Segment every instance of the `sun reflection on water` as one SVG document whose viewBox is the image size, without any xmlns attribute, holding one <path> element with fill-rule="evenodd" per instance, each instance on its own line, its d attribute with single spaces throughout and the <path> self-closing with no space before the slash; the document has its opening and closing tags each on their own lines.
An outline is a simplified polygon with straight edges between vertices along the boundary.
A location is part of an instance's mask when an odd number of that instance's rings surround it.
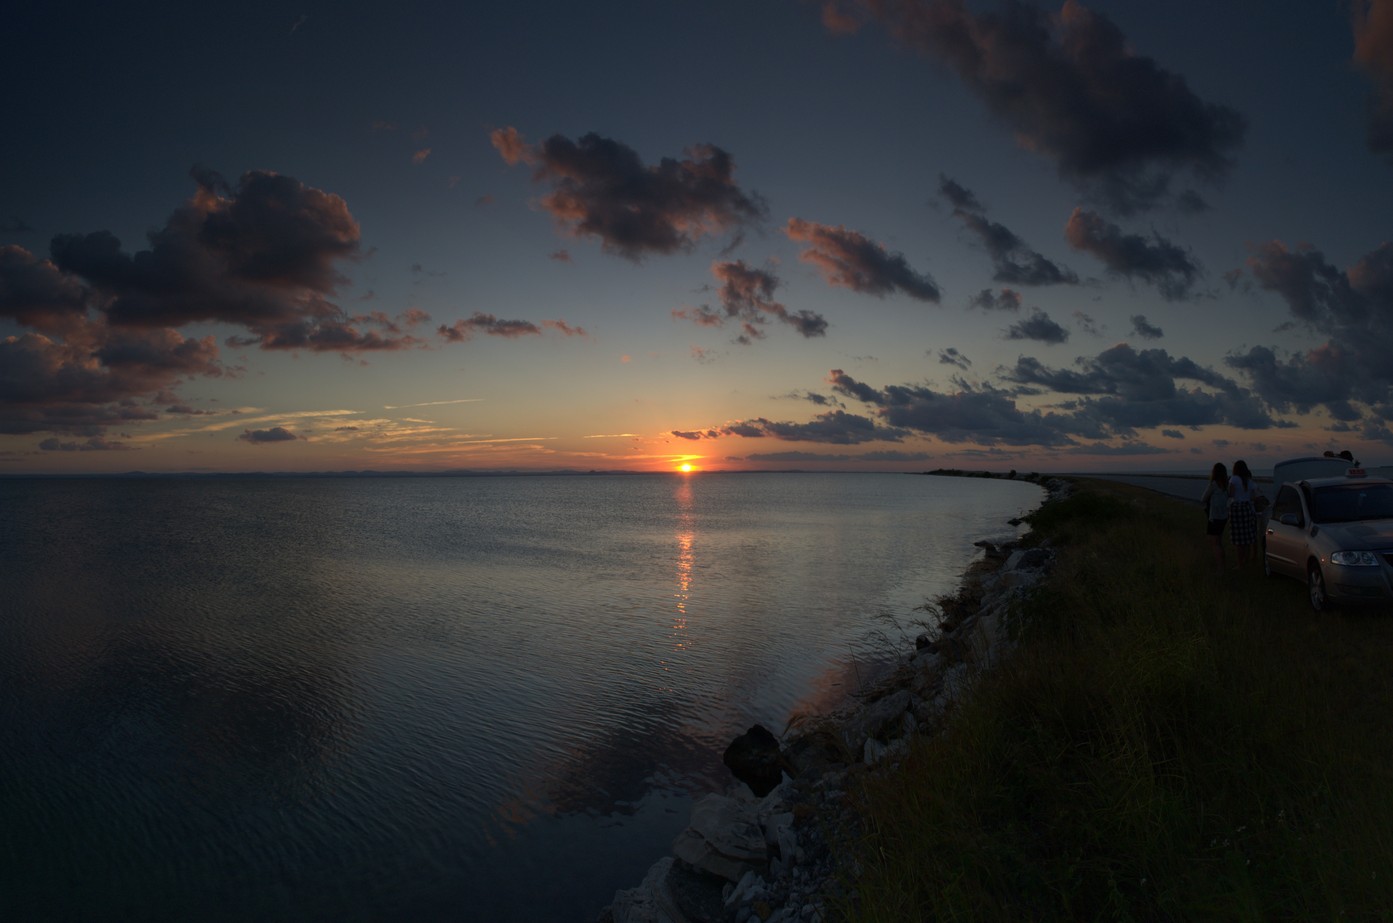
<svg viewBox="0 0 1393 923">
<path fill-rule="evenodd" d="M 676 574 L 676 590 L 673 595 L 676 609 L 672 627 L 673 648 L 676 652 L 686 650 L 690 644 L 687 634 L 688 603 L 691 595 L 694 565 L 695 520 L 691 480 L 684 478 L 678 482 L 675 493 L 678 515 Z"/>
</svg>

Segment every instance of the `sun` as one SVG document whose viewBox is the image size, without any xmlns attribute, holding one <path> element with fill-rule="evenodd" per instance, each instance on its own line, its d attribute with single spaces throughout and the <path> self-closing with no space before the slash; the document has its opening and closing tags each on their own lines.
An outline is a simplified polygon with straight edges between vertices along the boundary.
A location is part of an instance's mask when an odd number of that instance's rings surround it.
<svg viewBox="0 0 1393 923">
<path fill-rule="evenodd" d="M 694 470 L 694 466 L 689 463 L 684 463 L 678 466 L 678 471 L 685 474 L 690 473 Z"/>
</svg>

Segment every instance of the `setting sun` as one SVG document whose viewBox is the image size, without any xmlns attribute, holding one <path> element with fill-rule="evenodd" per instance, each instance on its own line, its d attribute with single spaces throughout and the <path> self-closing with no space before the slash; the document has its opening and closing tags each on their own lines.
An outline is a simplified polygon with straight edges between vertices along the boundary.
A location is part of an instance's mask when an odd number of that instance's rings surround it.
<svg viewBox="0 0 1393 923">
<path fill-rule="evenodd" d="M 682 463 L 678 468 L 679 472 L 684 473 L 691 473 L 694 469 L 693 465 L 689 463 Z"/>
</svg>

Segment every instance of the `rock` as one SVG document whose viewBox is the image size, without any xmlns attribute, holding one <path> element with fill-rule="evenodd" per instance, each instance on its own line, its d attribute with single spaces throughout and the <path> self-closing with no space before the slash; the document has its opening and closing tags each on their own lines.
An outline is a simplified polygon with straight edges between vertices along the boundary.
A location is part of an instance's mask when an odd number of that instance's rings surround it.
<svg viewBox="0 0 1393 923">
<path fill-rule="evenodd" d="M 900 689 L 869 705 L 852 716 L 843 731 L 843 735 L 849 747 L 861 750 L 867 739 L 883 740 L 899 727 L 901 717 L 912 705 L 912 695 L 908 689 Z"/>
<path fill-rule="evenodd" d="M 765 821 L 764 828 L 766 842 L 776 848 L 779 856 L 786 861 L 791 861 L 798 853 L 798 842 L 796 833 L 794 829 L 794 813 L 790 811 L 774 814 Z"/>
<path fill-rule="evenodd" d="M 767 863 L 768 853 L 764 833 L 759 822 L 755 807 L 720 794 L 710 794 L 699 800 L 693 807 L 690 826 L 674 840 L 673 849 L 676 857 L 694 868 L 733 882 L 739 882 L 752 867 L 762 867 Z"/>
<path fill-rule="evenodd" d="M 757 797 L 764 797 L 782 781 L 782 764 L 779 741 L 773 734 L 761 725 L 756 724 L 729 745 L 723 755 L 723 762 L 738 780 L 745 783 Z"/>
<path fill-rule="evenodd" d="M 722 897 L 723 881 L 714 877 L 683 866 L 681 862 L 674 862 L 655 891 L 655 901 L 661 911 L 674 923 L 716 923 L 724 918 L 724 903 Z"/>
<path fill-rule="evenodd" d="M 845 767 L 849 760 L 850 755 L 845 744 L 833 732 L 823 729 L 818 729 L 794 738 L 784 753 L 785 762 L 791 774 L 800 779 L 806 778 L 815 779 L 829 771 Z"/>
<path fill-rule="evenodd" d="M 730 893 L 725 899 L 725 907 L 730 908 L 762 899 L 767 895 L 767 882 L 755 871 L 750 869 L 733 888 Z"/>
<path fill-rule="evenodd" d="M 664 857 L 651 867 L 638 887 L 616 892 L 613 904 L 601 916 L 601 921 L 607 917 L 615 923 L 671 923 L 671 918 L 660 910 L 656 893 L 674 863 L 673 857 Z"/>
</svg>

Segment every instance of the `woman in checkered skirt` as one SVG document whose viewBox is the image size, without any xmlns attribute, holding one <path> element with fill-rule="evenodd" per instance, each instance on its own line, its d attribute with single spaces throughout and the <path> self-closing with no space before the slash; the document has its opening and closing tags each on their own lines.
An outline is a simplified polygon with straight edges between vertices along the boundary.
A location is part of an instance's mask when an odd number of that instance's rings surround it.
<svg viewBox="0 0 1393 923">
<path fill-rule="evenodd" d="M 1258 518 L 1252 500 L 1262 493 L 1253 482 L 1251 473 L 1245 461 L 1239 460 L 1233 465 L 1233 475 L 1228 482 L 1230 536 L 1238 557 L 1237 568 L 1242 568 L 1251 558 L 1258 533 Z"/>
</svg>

